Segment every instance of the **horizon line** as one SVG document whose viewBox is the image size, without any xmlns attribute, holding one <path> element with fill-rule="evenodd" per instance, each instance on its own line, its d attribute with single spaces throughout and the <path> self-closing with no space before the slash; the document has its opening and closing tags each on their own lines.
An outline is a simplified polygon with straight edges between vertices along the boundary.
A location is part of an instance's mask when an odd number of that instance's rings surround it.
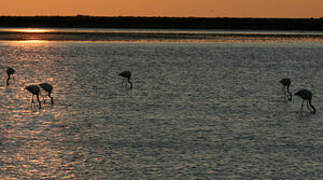
<svg viewBox="0 0 323 180">
<path fill-rule="evenodd" d="M 239 17 L 219 16 L 215 17 L 203 16 L 129 16 L 122 15 L 118 16 L 108 16 L 90 15 L 78 14 L 76 15 L 0 15 L 0 17 L 84 17 L 103 18 L 120 18 L 124 17 L 129 18 L 129 17 L 134 18 L 194 18 L 213 19 L 323 19 L 323 17 Z"/>
</svg>

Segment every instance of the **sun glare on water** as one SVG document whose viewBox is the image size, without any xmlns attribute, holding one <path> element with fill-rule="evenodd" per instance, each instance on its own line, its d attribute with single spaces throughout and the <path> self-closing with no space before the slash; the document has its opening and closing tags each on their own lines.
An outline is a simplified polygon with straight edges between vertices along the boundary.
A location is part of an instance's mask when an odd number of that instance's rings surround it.
<svg viewBox="0 0 323 180">
<path fill-rule="evenodd" d="M 25 43 L 32 44 L 47 43 L 50 41 L 44 40 L 23 40 L 19 42 L 22 43 L 27 44 Z"/>
<path fill-rule="evenodd" d="M 22 29 L 14 29 L 13 31 L 17 32 L 32 33 L 41 33 L 50 32 L 50 30 L 46 29 L 40 29 L 28 28 L 24 28 Z"/>
</svg>

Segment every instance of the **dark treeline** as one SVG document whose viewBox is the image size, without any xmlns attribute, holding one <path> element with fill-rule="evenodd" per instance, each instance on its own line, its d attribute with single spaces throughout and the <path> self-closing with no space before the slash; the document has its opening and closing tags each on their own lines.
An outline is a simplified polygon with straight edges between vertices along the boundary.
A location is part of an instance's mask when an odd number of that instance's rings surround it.
<svg viewBox="0 0 323 180">
<path fill-rule="evenodd" d="M 252 30 L 310 30 L 323 31 L 323 18 L 301 18 L 297 19 L 283 18 L 209 18 L 187 17 L 106 17 L 88 16 L 78 15 L 76 16 L 0 16 L 0 27 L 29 27 L 72 28 L 147 28 L 170 29 L 237 29 L 241 30 L 245 29 Z"/>
</svg>

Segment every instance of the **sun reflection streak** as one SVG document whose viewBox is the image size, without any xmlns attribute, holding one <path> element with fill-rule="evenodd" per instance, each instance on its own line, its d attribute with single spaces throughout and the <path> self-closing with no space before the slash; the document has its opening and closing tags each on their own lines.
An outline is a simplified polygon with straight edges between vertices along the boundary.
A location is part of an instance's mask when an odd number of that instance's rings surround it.
<svg viewBox="0 0 323 180">
<path fill-rule="evenodd" d="M 9 45 L 14 46 L 23 46 L 36 45 L 40 44 L 39 45 L 47 44 L 51 42 L 47 40 L 31 39 L 33 40 L 25 40 L 13 41 L 9 41 L 5 42 Z"/>
<path fill-rule="evenodd" d="M 30 43 L 34 44 L 41 43 L 47 43 L 50 41 L 44 40 L 23 40 L 21 41 L 16 41 L 19 43 Z"/>
<path fill-rule="evenodd" d="M 12 28 L 8 29 L 1 29 L 0 32 L 5 32 L 0 36 L 1 40 L 12 40 L 18 42 L 31 43 L 36 44 L 34 43 L 39 43 L 48 42 L 45 40 L 50 40 L 54 39 L 55 35 L 51 34 L 54 30 L 53 29 L 49 29 L 43 28 L 45 29 L 35 28 Z"/>
<path fill-rule="evenodd" d="M 52 31 L 48 29 L 29 28 L 24 28 L 22 29 L 13 29 L 10 31 L 15 32 L 31 33 L 44 33 Z"/>
</svg>

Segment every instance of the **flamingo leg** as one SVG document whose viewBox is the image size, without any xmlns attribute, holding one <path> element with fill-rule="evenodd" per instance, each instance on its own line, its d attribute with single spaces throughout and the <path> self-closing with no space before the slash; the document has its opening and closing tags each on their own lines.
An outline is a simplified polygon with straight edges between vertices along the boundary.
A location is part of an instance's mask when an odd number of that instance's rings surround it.
<svg viewBox="0 0 323 180">
<path fill-rule="evenodd" d="M 291 101 L 292 101 L 292 93 L 289 92 L 288 100 Z"/>
<path fill-rule="evenodd" d="M 51 100 L 51 104 L 53 105 L 54 104 L 54 100 L 52 96 L 51 95 L 51 91 L 50 93 L 49 91 L 48 96 Z"/>
<path fill-rule="evenodd" d="M 124 85 L 125 79 L 123 79 L 122 83 L 122 87 L 124 87 Z"/>
<path fill-rule="evenodd" d="M 286 100 L 290 100 L 290 96 L 289 92 L 285 91 L 285 96 Z"/>
<path fill-rule="evenodd" d="M 33 99 L 34 95 L 32 95 L 31 100 L 31 104 L 30 105 L 32 109 L 34 101 Z"/>
<path fill-rule="evenodd" d="M 288 96 L 286 91 L 284 91 L 284 99 L 288 99 Z"/>
<path fill-rule="evenodd" d="M 37 96 L 37 99 L 39 103 L 39 109 L 41 109 L 41 102 L 39 98 L 39 95 L 35 95 Z"/>
<path fill-rule="evenodd" d="M 305 100 L 303 100 L 303 103 L 302 101 L 300 112 L 304 111 L 303 110 L 303 107 Z"/>
<path fill-rule="evenodd" d="M 46 101 L 46 96 L 41 96 L 43 100 L 43 103 L 47 102 Z"/>
<path fill-rule="evenodd" d="M 50 93 L 49 91 L 47 96 L 45 96 L 44 95 L 44 99 L 43 103 L 45 103 L 48 95 L 48 97 L 50 97 L 51 99 Z"/>
<path fill-rule="evenodd" d="M 133 85 L 131 81 L 129 79 L 128 81 L 130 85 L 130 89 L 132 89 Z"/>
<path fill-rule="evenodd" d="M 312 112 L 312 110 L 309 106 L 309 101 L 307 99 L 307 104 L 306 104 L 309 111 Z"/>
<path fill-rule="evenodd" d="M 9 85 L 10 75 L 9 75 L 6 81 L 7 87 Z"/>
<path fill-rule="evenodd" d="M 288 98 L 287 95 L 287 93 L 285 89 L 286 89 L 286 86 L 282 86 L 284 87 L 282 89 L 283 93 L 284 98 L 283 96 L 284 99 Z"/>
<path fill-rule="evenodd" d="M 33 100 L 34 95 L 32 95 L 31 101 L 32 105 L 34 102 L 34 98 Z"/>
</svg>

